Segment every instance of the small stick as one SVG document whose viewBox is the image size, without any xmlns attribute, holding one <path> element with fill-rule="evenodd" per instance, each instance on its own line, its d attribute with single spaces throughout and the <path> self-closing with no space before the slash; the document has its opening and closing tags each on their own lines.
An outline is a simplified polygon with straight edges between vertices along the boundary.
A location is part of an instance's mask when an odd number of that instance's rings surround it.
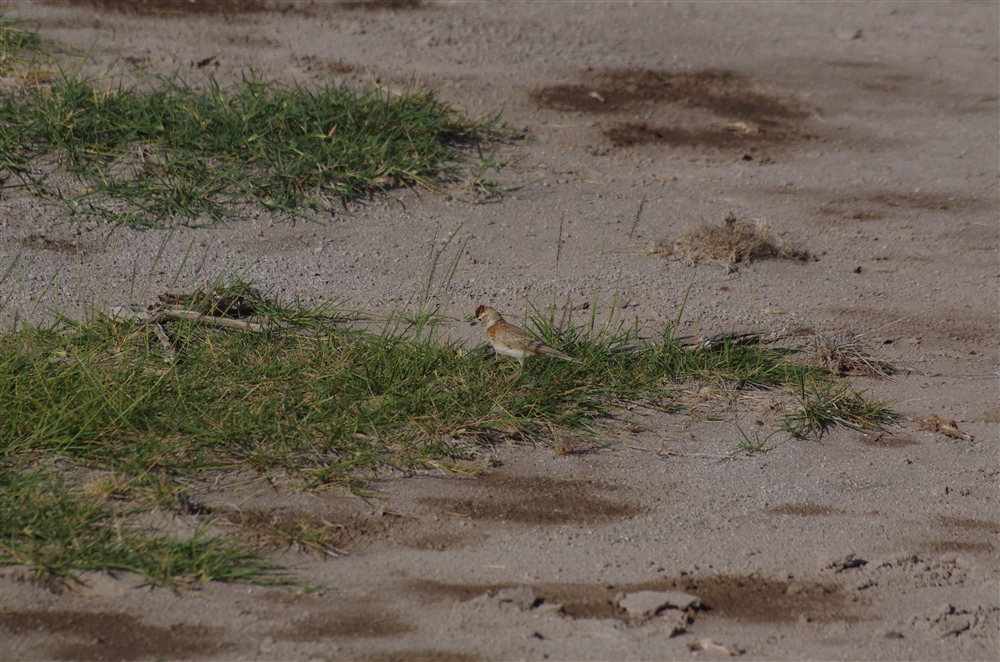
<svg viewBox="0 0 1000 662">
<path fill-rule="evenodd" d="M 158 315 L 192 320 L 201 323 L 243 330 L 258 331 L 265 330 L 266 326 L 262 324 L 236 319 L 205 315 L 196 311 L 180 310 L 161 310 Z"/>
</svg>

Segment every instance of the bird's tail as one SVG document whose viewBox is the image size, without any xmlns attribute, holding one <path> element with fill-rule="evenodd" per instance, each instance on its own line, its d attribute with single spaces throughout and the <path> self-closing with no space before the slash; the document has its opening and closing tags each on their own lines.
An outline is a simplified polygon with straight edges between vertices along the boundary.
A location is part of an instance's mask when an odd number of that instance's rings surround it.
<svg viewBox="0 0 1000 662">
<path fill-rule="evenodd" d="M 576 359 L 539 341 L 532 341 L 530 349 L 536 353 L 542 355 L 550 356 L 582 365 L 582 361 Z"/>
</svg>

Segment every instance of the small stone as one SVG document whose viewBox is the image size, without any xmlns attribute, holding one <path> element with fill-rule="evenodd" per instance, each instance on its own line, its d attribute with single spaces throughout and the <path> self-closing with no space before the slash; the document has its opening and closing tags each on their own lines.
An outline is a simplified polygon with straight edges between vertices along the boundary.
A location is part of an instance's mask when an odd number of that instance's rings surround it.
<svg viewBox="0 0 1000 662">
<path fill-rule="evenodd" d="M 945 603 L 943 604 L 929 609 L 924 612 L 926 619 L 932 622 L 939 622 L 947 616 L 954 613 L 955 609 L 953 605 L 949 603 Z"/>
<path fill-rule="evenodd" d="M 805 586 L 802 582 L 798 581 L 792 581 L 788 583 L 785 591 L 786 595 L 793 596 L 797 595 L 801 593 L 805 590 Z"/>
<path fill-rule="evenodd" d="M 698 606 L 699 598 L 689 594 L 677 591 L 640 591 L 627 595 L 617 603 L 621 608 L 625 609 L 629 616 L 634 619 L 643 619 L 652 617 L 665 608 L 670 607 L 685 611 L 688 607 Z"/>
<path fill-rule="evenodd" d="M 955 564 L 958 568 L 963 569 L 967 569 L 971 568 L 975 565 L 968 557 L 964 556 L 956 556 L 955 560 Z"/>
<path fill-rule="evenodd" d="M 944 638 L 958 635 L 971 627 L 971 623 L 970 619 L 964 616 L 955 616 L 946 619 L 936 625 L 933 629 L 933 633 L 940 638 Z"/>
<path fill-rule="evenodd" d="M 840 556 L 821 557 L 819 564 L 819 570 L 833 570 L 837 573 L 850 569 L 858 568 L 867 565 L 867 561 L 858 557 L 853 553 Z"/>
<path fill-rule="evenodd" d="M 910 552 L 905 552 L 897 555 L 890 560 L 890 565 L 895 566 L 913 565 L 919 562 L 919 558 L 917 554 Z"/>
<path fill-rule="evenodd" d="M 534 612 L 538 614 L 558 613 L 562 611 L 563 607 L 562 603 L 550 602 L 544 602 L 536 607 L 535 606 Z"/>
<path fill-rule="evenodd" d="M 688 625 L 688 616 L 685 611 L 669 610 L 651 621 L 643 628 L 642 632 L 645 636 L 653 638 L 670 638 L 685 633 Z"/>
<path fill-rule="evenodd" d="M 537 599 L 532 588 L 525 586 L 519 586 L 517 587 L 505 588 L 498 591 L 496 597 L 499 602 L 507 602 L 512 603 L 523 610 L 531 609 L 534 605 Z"/>
<path fill-rule="evenodd" d="M 702 650 L 727 656 L 738 656 L 744 653 L 746 649 L 730 644 L 719 644 L 708 638 L 703 638 L 698 640 L 688 642 L 687 646 L 688 650 L 693 652 Z"/>
<path fill-rule="evenodd" d="M 838 27 L 833 30 L 835 35 L 838 40 L 847 41 L 859 40 L 863 37 L 863 32 L 860 28 L 842 27 Z"/>
</svg>

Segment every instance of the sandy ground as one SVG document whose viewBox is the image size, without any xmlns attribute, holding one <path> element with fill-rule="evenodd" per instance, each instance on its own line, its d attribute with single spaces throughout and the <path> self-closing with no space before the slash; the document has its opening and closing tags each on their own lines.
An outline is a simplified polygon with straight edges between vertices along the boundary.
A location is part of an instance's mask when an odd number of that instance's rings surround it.
<svg viewBox="0 0 1000 662">
<path fill-rule="evenodd" d="M 749 659 L 997 659 L 1000 654 L 1000 514 L 998 510 L 998 110 L 998 3 L 386 3 L 378 10 L 331 3 L 247 3 L 241 13 L 200 11 L 200 3 L 140 3 L 147 11 L 121 12 L 114 3 L 6 3 L 12 14 L 36 19 L 42 35 L 84 50 L 100 35 L 88 68 L 96 74 L 116 61 L 227 78 L 248 66 L 290 83 L 362 82 L 372 76 L 393 88 L 416 80 L 472 114 L 502 112 L 507 123 L 529 130 L 535 141 L 513 149 L 524 158 L 501 174 L 523 197 L 480 206 L 407 192 L 311 222 L 286 222 L 255 213 L 217 229 L 121 230 L 98 224 L 66 223 L 54 208 L 11 188 L 0 191 L 0 263 L 24 257 L 16 291 L 3 284 L 5 324 L 37 302 L 78 315 L 88 306 L 122 303 L 224 274 L 241 273 L 278 293 L 384 313 L 407 303 L 425 272 L 429 251 L 457 232 L 444 257 L 466 245 L 444 312 L 460 320 L 486 302 L 517 320 L 527 305 L 551 301 L 560 222 L 563 226 L 558 282 L 560 301 L 607 310 L 620 284 L 626 313 L 653 334 L 674 318 L 693 279 L 682 328 L 687 334 L 798 327 L 863 334 L 881 358 L 906 368 L 892 379 L 858 381 L 905 416 L 954 418 L 971 441 L 925 431 L 909 420 L 883 436 L 837 431 L 818 441 L 778 441 L 769 453 L 724 460 L 759 414 L 748 402 L 731 402 L 717 422 L 695 415 L 628 412 L 638 425 L 601 451 L 556 455 L 550 447 L 498 447 L 492 471 L 478 480 L 441 475 L 387 477 L 370 485 L 385 496 L 366 502 L 333 492 L 303 494 L 249 481 L 205 488 L 207 501 L 363 524 L 345 538 L 344 555 L 326 560 L 290 549 L 278 557 L 313 592 L 215 583 L 188 595 L 135 586 L 135 578 L 90 575 L 80 592 L 57 594 L 30 585 L 19 567 L 2 570 L 1 659 L 357 659 L 361 660 L 676 659 L 725 657 L 724 650 L 691 652 L 688 645 L 708 639 Z M 706 223 L 718 223 L 729 209 L 739 217 L 767 219 L 779 236 L 818 255 L 816 262 L 762 261 L 727 273 L 716 265 L 691 266 L 644 250 Z M 699 597 L 700 607 L 642 619 L 620 608 L 623 595 L 674 589 Z M 482 343 L 483 328 L 455 321 L 448 333 Z"/>
</svg>

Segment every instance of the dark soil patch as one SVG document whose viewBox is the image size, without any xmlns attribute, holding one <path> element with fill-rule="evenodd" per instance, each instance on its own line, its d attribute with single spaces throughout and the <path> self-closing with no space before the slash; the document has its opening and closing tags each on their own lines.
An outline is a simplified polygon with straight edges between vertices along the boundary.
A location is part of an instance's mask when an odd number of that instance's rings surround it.
<svg viewBox="0 0 1000 662">
<path fill-rule="evenodd" d="M 483 658 L 465 653 L 432 649 L 405 649 L 399 650 L 372 652 L 359 655 L 356 659 L 366 662 L 409 662 L 413 661 L 442 662 L 474 662 Z"/>
<path fill-rule="evenodd" d="M 428 3 L 422 0 L 362 0 L 356 1 L 346 0 L 339 3 L 339 6 L 348 9 L 377 10 L 408 10 L 421 9 L 427 7 Z"/>
<path fill-rule="evenodd" d="M 860 194 L 835 198 L 822 203 L 817 207 L 817 212 L 826 216 L 840 217 L 848 221 L 877 221 L 914 212 L 958 212 L 985 209 L 987 202 L 970 195 L 943 192 L 906 192 L 882 190 L 876 190 Z M 994 239 L 989 249 L 996 250 Z"/>
<path fill-rule="evenodd" d="M 947 516 L 938 516 L 936 519 L 940 525 L 953 529 L 958 529 L 984 532 L 993 535 L 1000 535 L 1000 522 L 983 520 L 965 517 Z"/>
<path fill-rule="evenodd" d="M 949 536 L 927 542 L 928 547 L 933 553 L 982 554 L 994 554 L 996 536 L 1000 533 L 1000 522 L 957 516 L 936 516 L 935 523 L 947 532 Z"/>
<path fill-rule="evenodd" d="M 634 516 L 645 511 L 640 506 L 602 496 L 602 492 L 613 491 L 612 487 L 593 480 L 572 480 L 500 474 L 489 474 L 475 481 L 462 480 L 452 484 L 460 494 L 453 496 L 426 497 L 419 500 L 441 513 L 474 519 L 548 525 L 566 523 L 601 522 Z"/>
<path fill-rule="evenodd" d="M 906 192 L 882 190 L 877 190 L 858 195 L 843 197 L 831 200 L 820 207 L 820 212 L 828 214 L 842 214 L 849 217 L 853 214 L 866 214 L 870 216 L 860 216 L 860 220 L 877 220 L 888 215 L 888 210 L 897 209 L 912 209 L 926 211 L 941 211 L 978 209 L 984 207 L 984 202 L 975 197 L 960 194 L 937 192 Z"/>
<path fill-rule="evenodd" d="M 202 14 L 233 16 L 250 13 L 271 12 L 313 14 L 315 8 L 301 3 L 289 1 L 245 0 L 86 0 L 92 6 L 124 13 L 163 16 L 182 16 Z M 335 8 L 350 10 L 400 10 L 419 9 L 425 7 L 426 3 L 421 0 L 368 0 L 354 1 L 346 0 L 341 2 L 328 3 Z"/>
<path fill-rule="evenodd" d="M 705 111 L 701 116 L 680 115 L 672 124 L 652 121 L 618 123 L 605 128 L 604 134 L 616 147 L 628 147 L 648 144 L 746 151 L 765 145 L 782 145 L 812 137 L 802 132 L 798 124 L 816 114 L 814 109 L 791 98 L 762 92 L 754 82 L 738 73 L 725 70 L 709 70 L 688 73 L 642 70 L 610 70 L 590 73 L 586 82 L 551 85 L 540 89 L 532 94 L 535 104 L 555 110 L 596 114 L 619 113 L 643 108 L 648 111 L 659 108 L 665 112 L 682 109 Z"/>
<path fill-rule="evenodd" d="M 435 551 L 444 551 L 450 549 L 466 547 L 481 541 L 484 536 L 472 533 L 439 532 L 431 533 L 415 531 L 408 533 L 402 533 L 396 538 L 400 544 L 411 549 Z"/>
<path fill-rule="evenodd" d="M 698 596 L 702 604 L 713 616 L 755 623 L 790 623 L 804 619 L 821 622 L 836 621 L 856 621 L 865 618 L 853 607 L 855 596 L 846 592 L 836 584 L 807 581 L 780 581 L 761 578 L 729 575 L 685 578 L 671 583 L 670 588 L 684 591 Z"/>
<path fill-rule="evenodd" d="M 992 553 L 994 548 L 992 544 L 988 542 L 974 541 L 948 540 L 936 540 L 929 543 L 929 550 L 934 553 L 939 554 L 949 553 L 984 554 L 988 554 Z"/>
<path fill-rule="evenodd" d="M 111 612 L 39 611 L 16 611 L 0 613 L 0 632 L 7 636 L 24 634 L 30 632 L 58 633 L 67 636 L 50 650 L 36 651 L 42 657 L 58 660 L 76 660 L 91 661 L 153 658 L 160 659 L 187 659 L 212 656 L 233 648 L 233 644 L 220 642 L 217 631 L 207 627 L 182 624 L 169 627 L 160 627 L 144 624 L 132 615 Z"/>
<path fill-rule="evenodd" d="M 47 236 L 36 234 L 30 234 L 20 240 L 21 247 L 31 250 L 43 250 L 58 253 L 71 254 L 75 254 L 82 251 L 82 246 L 75 242 L 69 240 L 57 238 L 51 238 Z"/>
<path fill-rule="evenodd" d="M 227 15 L 269 11 L 275 9 L 274 5 L 263 0 L 242 0 L 238 3 L 231 0 L 87 0 L 88 4 L 107 10 L 118 11 L 124 13 L 166 16 L 184 16 L 194 14 L 218 14 Z"/>
<path fill-rule="evenodd" d="M 560 84 L 544 87 L 534 93 L 532 98 L 541 106 L 558 110 L 597 113 L 619 112 L 634 109 L 645 104 L 671 104 L 707 110 L 717 116 L 761 123 L 773 123 L 780 119 L 804 119 L 815 113 L 809 106 L 788 97 L 781 97 L 757 91 L 749 79 L 736 72 L 724 70 L 707 70 L 688 73 L 642 70 L 612 70 L 592 73 L 585 83 Z"/>
<path fill-rule="evenodd" d="M 713 617 L 760 623 L 792 623 L 804 618 L 814 621 L 859 620 L 859 616 L 848 611 L 845 596 L 837 585 L 802 581 L 788 582 L 732 575 L 710 575 L 708 576 L 666 580 L 637 584 L 596 586 L 583 589 L 579 586 L 543 585 L 536 587 L 536 594 L 544 600 L 563 604 L 563 612 L 575 618 L 616 618 L 627 621 L 626 613 L 614 603 L 616 594 L 643 591 L 679 590 L 699 597 L 702 611 Z"/>
<path fill-rule="evenodd" d="M 769 513 L 779 515 L 810 516 L 818 516 L 842 514 L 844 512 L 837 508 L 816 504 L 783 504 L 767 508 Z"/>
<path fill-rule="evenodd" d="M 709 616 L 758 623 L 794 623 L 803 618 L 819 622 L 862 620 L 866 617 L 853 608 L 855 597 L 834 584 L 805 581 L 780 581 L 733 575 L 711 575 L 702 577 L 688 577 L 633 584 L 539 583 L 530 586 L 541 603 L 554 603 L 562 605 L 562 613 L 574 618 L 612 618 L 628 621 L 627 613 L 616 604 L 620 595 L 641 591 L 680 590 L 699 597 L 702 610 Z M 450 584 L 423 580 L 410 583 L 412 589 L 431 599 L 466 601 L 484 594 L 493 596 L 503 589 L 513 587 L 517 584 Z"/>
<path fill-rule="evenodd" d="M 311 615 L 277 634 L 276 638 L 297 641 L 315 641 L 330 638 L 376 638 L 393 636 L 413 631 L 414 627 L 391 612 L 367 601 L 363 604 L 354 605 L 342 602 L 337 609 Z"/>
<path fill-rule="evenodd" d="M 605 135 L 615 147 L 628 147 L 649 144 L 660 144 L 677 147 L 698 147 L 725 150 L 742 149 L 746 150 L 780 140 L 795 139 L 793 135 L 785 131 L 779 133 L 765 132 L 759 129 L 753 130 L 727 129 L 725 125 L 700 128 L 690 128 L 674 126 L 664 126 L 647 123 L 622 123 L 607 129 Z"/>
</svg>

